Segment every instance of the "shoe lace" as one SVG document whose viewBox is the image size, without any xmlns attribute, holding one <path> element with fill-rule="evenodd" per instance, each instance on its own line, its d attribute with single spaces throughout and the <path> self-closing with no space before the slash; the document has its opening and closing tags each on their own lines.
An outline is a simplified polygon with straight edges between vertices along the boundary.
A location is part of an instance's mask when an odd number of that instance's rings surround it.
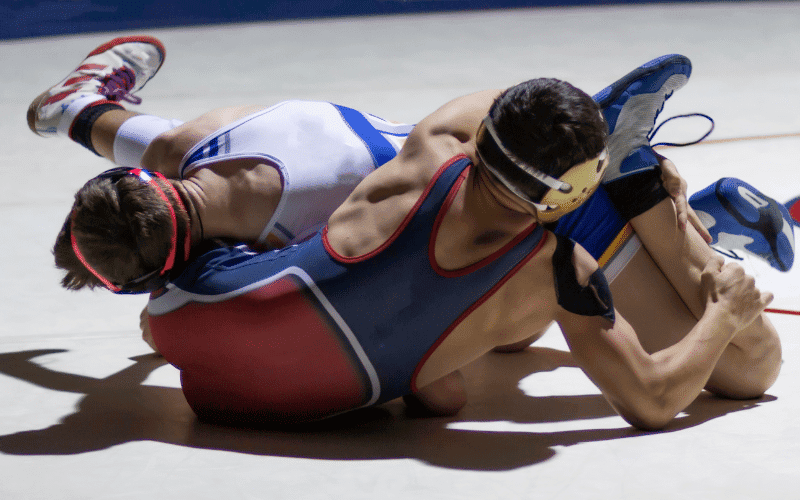
<svg viewBox="0 0 800 500">
<path fill-rule="evenodd" d="M 721 249 L 715 246 L 712 246 L 711 248 L 722 255 L 735 260 L 742 261 L 744 260 L 744 258 L 739 256 L 734 250 L 729 250 L 727 251 L 731 253 L 727 253 Z"/>
<path fill-rule="evenodd" d="M 710 123 L 710 127 L 708 131 L 698 139 L 694 141 L 683 143 L 662 142 L 650 145 L 653 147 L 662 146 L 682 147 L 697 144 L 704 140 L 713 132 L 715 124 L 712 118 L 702 113 L 689 113 L 687 114 L 675 115 L 663 121 L 657 126 L 653 130 L 648 136 L 648 141 L 652 143 L 652 140 L 663 125 L 675 119 L 680 118 L 699 117 L 707 119 Z"/>
<path fill-rule="evenodd" d="M 129 91 L 135 86 L 135 75 L 131 69 L 126 67 L 117 69 L 102 80 L 102 86 L 99 91 L 103 95 L 114 101 L 119 101 L 123 100 L 133 104 L 140 104 L 142 100 L 138 96 L 132 95 Z"/>
</svg>

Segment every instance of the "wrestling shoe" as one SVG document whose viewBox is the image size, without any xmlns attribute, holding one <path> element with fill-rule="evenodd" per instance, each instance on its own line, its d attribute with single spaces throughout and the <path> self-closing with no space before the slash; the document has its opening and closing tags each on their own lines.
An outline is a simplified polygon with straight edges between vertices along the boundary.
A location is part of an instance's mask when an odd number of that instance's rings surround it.
<svg viewBox="0 0 800 500">
<path fill-rule="evenodd" d="M 594 96 L 594 100 L 598 103 L 609 128 L 608 146 L 610 162 L 603 179 L 604 184 L 643 170 L 652 170 L 658 166 L 658 159 L 650 145 L 650 141 L 657 117 L 663 108 L 665 102 L 677 90 L 686 85 L 692 69 L 690 60 L 684 56 L 675 54 L 660 57 L 642 65 Z"/>
<path fill-rule="evenodd" d="M 703 224 L 709 231 L 713 239 L 711 244 L 730 251 L 741 250 L 766 260 L 772 267 L 784 272 L 789 271 L 793 265 L 795 244 L 792 219 L 786 207 L 765 195 L 750 185 L 736 178 L 724 178 L 691 196 L 689 202 Z"/>
<path fill-rule="evenodd" d="M 157 72 L 164 61 L 165 49 L 158 39 L 147 36 L 133 36 L 114 39 L 98 47 L 88 55 L 81 65 L 60 82 L 37 97 L 29 106 L 27 117 L 29 128 L 35 133 L 44 137 L 51 137 L 57 134 L 68 135 L 73 122 L 80 112 L 88 107 L 104 103 L 124 101 L 139 104 L 142 100 L 132 94 L 141 89 Z"/>
</svg>

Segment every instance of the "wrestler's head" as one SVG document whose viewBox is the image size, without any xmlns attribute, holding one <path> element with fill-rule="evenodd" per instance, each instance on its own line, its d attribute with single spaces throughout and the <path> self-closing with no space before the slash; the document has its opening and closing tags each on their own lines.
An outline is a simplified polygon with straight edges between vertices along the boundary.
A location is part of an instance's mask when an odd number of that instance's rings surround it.
<svg viewBox="0 0 800 500">
<path fill-rule="evenodd" d="M 537 215 L 542 222 L 550 222 L 579 206 L 597 187 L 606 163 L 605 152 L 608 129 L 598 106 L 589 95 L 566 82 L 557 79 L 541 78 L 524 82 L 508 89 L 497 98 L 480 127 L 477 137 L 477 152 L 488 171 L 517 196 L 535 207 Z"/>
<path fill-rule="evenodd" d="M 61 283 L 67 289 L 102 286 L 117 292 L 137 293 L 151 290 L 162 276 L 184 258 L 190 241 L 184 237 L 189 229 L 189 220 L 180 196 L 167 179 L 139 169 L 113 169 L 90 180 L 76 193 L 73 207 L 58 236 L 53 250 L 56 266 L 67 272 Z"/>
</svg>

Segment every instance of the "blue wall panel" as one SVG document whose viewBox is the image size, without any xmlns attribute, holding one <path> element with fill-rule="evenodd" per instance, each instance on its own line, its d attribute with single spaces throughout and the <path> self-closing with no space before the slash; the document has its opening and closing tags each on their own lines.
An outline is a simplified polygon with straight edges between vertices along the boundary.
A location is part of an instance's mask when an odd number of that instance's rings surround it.
<svg viewBox="0 0 800 500">
<path fill-rule="evenodd" d="M 566 5 L 595 5 L 625 3 L 655 3 L 660 0 L 598 0 L 594 1 L 584 0 L 160 0 L 0 0 L 0 39 L 48 36 L 74 33 L 124 30 L 176 26 L 309 18 L 391 14 Z"/>
</svg>

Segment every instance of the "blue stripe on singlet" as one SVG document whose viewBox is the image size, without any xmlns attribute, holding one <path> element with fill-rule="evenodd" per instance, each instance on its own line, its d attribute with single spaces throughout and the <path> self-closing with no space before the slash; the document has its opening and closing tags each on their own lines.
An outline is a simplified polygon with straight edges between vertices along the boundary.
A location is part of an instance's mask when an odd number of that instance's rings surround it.
<svg viewBox="0 0 800 500">
<path fill-rule="evenodd" d="M 184 163 L 184 167 L 192 164 L 200 160 L 213 157 L 219 154 L 219 136 L 211 139 L 203 146 L 197 149 Z"/>
<path fill-rule="evenodd" d="M 381 134 L 399 137 L 407 137 L 411 132 L 415 126 L 415 124 L 407 124 L 387 123 L 384 127 L 379 123 L 370 122 L 376 130 L 378 130 Z M 382 122 L 386 122 L 384 119 L 369 113 L 364 113 Z"/>
<path fill-rule="evenodd" d="M 202 147 L 196 151 L 184 162 L 184 166 L 182 167 L 181 172 L 183 172 L 183 169 L 187 166 L 193 164 L 193 163 L 202 159 L 206 156 L 203 154 L 204 148 Z"/>
<path fill-rule="evenodd" d="M 376 168 L 393 159 L 396 155 L 395 149 L 383 135 L 375 129 L 361 113 L 353 109 L 334 104 L 350 127 L 362 140 L 372 155 Z"/>
</svg>

